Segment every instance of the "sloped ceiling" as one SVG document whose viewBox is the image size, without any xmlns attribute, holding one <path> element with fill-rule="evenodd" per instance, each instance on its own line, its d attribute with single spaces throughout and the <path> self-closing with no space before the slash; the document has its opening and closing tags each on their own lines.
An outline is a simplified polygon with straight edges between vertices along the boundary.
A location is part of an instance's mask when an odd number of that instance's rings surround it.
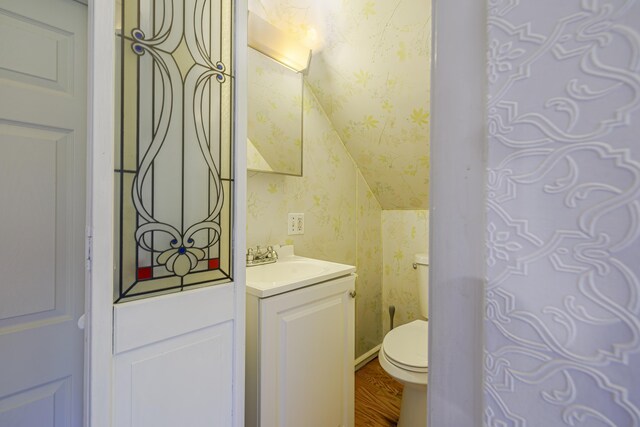
<svg viewBox="0 0 640 427">
<path fill-rule="evenodd" d="M 378 200 L 383 209 L 428 209 L 429 149 L 429 116 L 431 25 L 431 0 L 250 0 L 250 10 L 310 45 L 314 51 L 307 81 Z"/>
</svg>

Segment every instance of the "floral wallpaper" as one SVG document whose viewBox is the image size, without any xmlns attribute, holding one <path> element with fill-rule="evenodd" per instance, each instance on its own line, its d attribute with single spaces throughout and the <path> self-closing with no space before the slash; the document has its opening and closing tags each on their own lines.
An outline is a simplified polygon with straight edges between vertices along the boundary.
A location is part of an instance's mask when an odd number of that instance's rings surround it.
<svg viewBox="0 0 640 427">
<path fill-rule="evenodd" d="M 418 253 L 428 253 L 428 218 L 429 214 L 427 210 L 384 210 L 382 214 L 383 273 L 383 330 L 385 334 L 390 328 L 389 305 L 395 305 L 394 327 L 407 323 L 413 320 L 421 318 L 418 295 L 417 272 L 413 269 L 414 255 Z"/>
<path fill-rule="evenodd" d="M 356 357 L 362 355 L 382 342 L 383 336 L 382 320 L 383 294 L 383 257 L 381 219 L 382 211 L 380 205 L 368 186 L 362 175 L 358 172 L 357 191 L 357 263 L 358 269 L 356 309 Z"/>
<path fill-rule="evenodd" d="M 304 89 L 304 176 L 296 177 L 249 171 L 247 195 L 247 246 L 273 244 L 293 244 L 298 255 L 355 265 L 357 269 L 358 278 L 356 282 L 356 357 L 360 356 L 381 342 L 382 262 L 380 217 L 381 207 L 346 150 L 341 140 L 308 87 Z M 305 216 L 305 234 L 287 236 L 286 221 L 288 212 L 303 212 Z"/>
<path fill-rule="evenodd" d="M 336 130 L 383 209 L 428 209 L 430 94 L 429 90 L 431 34 L 431 0 L 360 0 L 348 1 L 330 0 L 319 2 L 315 0 L 254 0 L 249 2 L 250 9 L 275 25 L 306 41 L 314 50 L 307 80 Z"/>
<path fill-rule="evenodd" d="M 489 0 L 488 77 L 487 287 L 486 291 L 484 383 L 485 401 L 483 426 L 640 426 L 640 151 L 640 1 Z"/>
</svg>

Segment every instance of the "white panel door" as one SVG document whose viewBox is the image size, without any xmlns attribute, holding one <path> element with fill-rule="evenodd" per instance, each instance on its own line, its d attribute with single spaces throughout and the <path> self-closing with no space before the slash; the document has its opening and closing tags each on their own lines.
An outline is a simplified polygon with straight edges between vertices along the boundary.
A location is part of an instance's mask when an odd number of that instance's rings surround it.
<svg viewBox="0 0 640 427">
<path fill-rule="evenodd" d="M 0 8 L 0 427 L 82 426 L 83 407 L 83 332 L 76 323 L 84 310 L 84 264 L 86 125 L 86 6 L 71 0 L 1 0 Z"/>
</svg>

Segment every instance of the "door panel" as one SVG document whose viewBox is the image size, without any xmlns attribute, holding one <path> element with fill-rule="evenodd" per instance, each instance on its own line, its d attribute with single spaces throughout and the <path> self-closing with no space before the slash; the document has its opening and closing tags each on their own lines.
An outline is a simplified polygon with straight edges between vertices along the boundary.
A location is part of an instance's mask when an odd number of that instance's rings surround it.
<svg viewBox="0 0 640 427">
<path fill-rule="evenodd" d="M 70 425 L 69 412 L 68 408 L 70 403 L 71 386 L 70 377 L 39 386 L 32 389 L 15 395 L 5 399 L 4 404 L 6 407 L 0 414 L 0 425 L 4 425 L 16 427 L 20 426 L 29 427 L 33 426 L 44 427 L 63 425 Z"/>
<path fill-rule="evenodd" d="M 24 83 L 28 85 L 69 93 L 73 91 L 74 53 L 73 46 L 76 34 L 68 32 L 65 28 L 58 28 L 48 25 L 48 23 L 32 19 L 28 16 L 13 13 L 4 8 L 0 16 L 0 38 L 11 42 L 0 45 L 0 76 L 7 79 Z"/>
<path fill-rule="evenodd" d="M 14 317 L 31 315 L 55 309 L 55 281 L 56 181 L 56 141 L 44 139 L 28 128 L 8 125 L 3 125 L 1 131 L 3 152 L 0 161 L 0 193 L 2 194 L 3 222 L 0 226 L 0 234 L 5 242 L 19 242 L 19 250 L 7 250 L 0 259 L 0 270 L 4 272 L 5 290 L 8 296 L 0 300 L 1 320 L 8 320 Z"/>
<path fill-rule="evenodd" d="M 119 427 L 172 427 L 180 425 L 193 427 L 206 426 L 232 426 L 233 368 L 233 350 L 234 306 L 228 302 L 234 299 L 234 285 L 228 284 L 116 305 L 114 310 L 115 378 L 115 425 Z"/>
<path fill-rule="evenodd" d="M 85 164 L 86 54 L 86 7 L 69 0 L 29 1 L 0 1 L 0 176 L 0 234 L 3 243 L 0 247 L 0 349 L 0 426 L 80 426 L 82 421 L 83 360 L 83 332 L 75 325 L 83 311 L 84 295 Z"/>
<path fill-rule="evenodd" d="M 0 302 L 0 327 L 18 326 L 25 327 L 28 323 L 45 320 L 54 321 L 64 316 L 73 317 L 69 307 L 70 285 L 73 280 L 70 269 L 64 268 L 71 260 L 61 259 L 69 242 L 65 235 L 66 230 L 73 227 L 66 218 L 73 215 L 75 197 L 68 197 L 66 188 L 75 185 L 66 165 L 68 157 L 73 157 L 74 135 L 61 130 L 42 130 L 25 123 L 4 123 L 0 124 L 0 132 L 2 155 L 0 159 L 0 198 L 2 205 L 2 220 L 0 232 L 4 242 L 13 242 L 0 249 L 0 268 L 2 272 L 3 292 Z"/>
</svg>

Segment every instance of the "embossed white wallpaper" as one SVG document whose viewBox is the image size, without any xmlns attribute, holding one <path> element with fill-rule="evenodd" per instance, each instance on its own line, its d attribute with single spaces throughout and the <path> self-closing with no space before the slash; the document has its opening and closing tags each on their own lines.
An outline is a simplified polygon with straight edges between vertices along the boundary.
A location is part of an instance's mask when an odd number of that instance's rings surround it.
<svg viewBox="0 0 640 427">
<path fill-rule="evenodd" d="M 488 200 L 487 249 L 488 267 L 485 328 L 485 426 L 640 426 L 640 150 L 640 3 L 635 0 L 489 0 Z"/>
</svg>

